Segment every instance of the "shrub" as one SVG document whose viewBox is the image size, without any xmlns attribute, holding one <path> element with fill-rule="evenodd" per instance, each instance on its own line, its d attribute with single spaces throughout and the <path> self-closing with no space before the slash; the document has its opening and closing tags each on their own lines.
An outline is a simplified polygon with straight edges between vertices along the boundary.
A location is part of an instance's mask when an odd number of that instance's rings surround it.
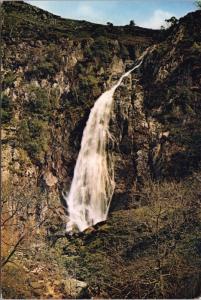
<svg viewBox="0 0 201 300">
<path fill-rule="evenodd" d="M 127 48 L 123 45 L 121 45 L 120 52 L 122 58 L 124 59 L 128 59 L 129 57 L 129 52 Z"/>
<path fill-rule="evenodd" d="M 31 295 L 30 287 L 28 284 L 28 277 L 26 272 L 23 267 L 23 265 L 17 264 L 11 264 L 7 266 L 3 269 L 3 280 L 2 284 L 3 288 L 3 297 L 11 299 L 12 298 L 14 299 L 17 295 L 19 298 L 24 299 L 32 298 L 32 293 Z"/>
<path fill-rule="evenodd" d="M 131 20 L 129 24 L 129 26 L 133 27 L 136 26 L 135 21 L 133 20 Z"/>
<path fill-rule="evenodd" d="M 87 78 L 85 75 L 85 77 L 81 75 L 79 75 L 80 83 L 80 88 L 86 90 L 84 91 L 89 90 L 91 90 L 92 87 L 96 85 L 97 85 L 98 81 L 98 79 L 96 77 L 92 75 L 88 75 Z"/>
<path fill-rule="evenodd" d="M 195 3 L 198 9 L 201 9 L 201 0 L 196 0 Z"/>
<path fill-rule="evenodd" d="M 50 113 L 51 108 L 51 104 L 48 96 L 47 91 L 39 87 L 37 87 L 31 86 L 29 89 L 29 98 L 28 109 L 32 112 L 36 114 L 40 114 L 44 116 L 48 116 Z"/>
<path fill-rule="evenodd" d="M 49 75 L 51 76 L 55 74 L 56 72 L 57 70 L 58 72 L 57 65 L 57 64 L 49 62 L 42 62 L 41 64 L 37 66 L 38 72 L 39 70 L 40 75 L 46 76 Z"/>
<path fill-rule="evenodd" d="M 11 120 L 11 115 L 8 111 L 7 113 L 3 108 L 2 110 L 2 124 L 6 124 L 10 122 L 9 121 Z"/>
<path fill-rule="evenodd" d="M 11 99 L 7 96 L 6 95 L 2 95 L 2 123 L 4 124 L 9 123 L 12 117 L 12 103 Z"/>
<path fill-rule="evenodd" d="M 48 147 L 49 138 L 48 123 L 42 120 L 35 118 L 36 119 L 28 120 L 22 120 L 19 126 L 18 131 L 18 138 L 19 146 L 21 147 L 28 152 L 29 156 L 37 163 L 43 163 L 44 161 L 45 154 L 48 150 L 49 146 Z"/>
<path fill-rule="evenodd" d="M 56 58 L 50 61 L 49 61 L 48 57 L 46 60 L 42 60 L 39 58 L 36 65 L 33 64 L 29 65 L 29 70 L 24 74 L 30 79 L 34 77 L 35 78 L 47 78 L 54 77 L 57 72 L 59 71 L 60 67 L 60 62 L 57 62 Z"/>
<path fill-rule="evenodd" d="M 102 36 L 101 36 L 97 38 L 91 48 L 92 51 L 94 55 L 94 57 L 98 57 L 102 62 L 109 63 L 111 59 L 112 55 L 112 53 L 109 48 L 108 39 Z"/>
<path fill-rule="evenodd" d="M 148 205 L 134 209 L 118 211 L 111 213 L 107 221 L 107 225 L 100 225 L 94 234 L 87 233 L 80 239 L 71 240 L 71 243 L 64 248 L 67 258 L 71 258 L 67 266 L 71 271 L 76 265 L 76 270 L 77 278 L 87 281 L 89 284 L 92 296 L 108 298 L 119 298 L 124 299 L 129 297 L 134 299 L 155 298 L 169 299 L 170 298 L 194 298 L 200 292 L 199 281 L 201 263 L 200 248 L 201 233 L 200 232 L 200 220 L 201 208 L 199 199 L 200 197 L 200 174 L 195 174 L 194 177 L 182 182 L 170 181 L 172 182 L 147 182 L 144 188 L 139 194 L 140 197 L 148 199 Z M 69 254 L 73 249 L 76 256 Z"/>
<path fill-rule="evenodd" d="M 2 88 L 4 89 L 8 87 L 12 87 L 14 82 L 16 78 L 16 75 L 11 71 L 10 71 L 6 74 L 5 75 L 2 81 Z"/>
<path fill-rule="evenodd" d="M 77 71 L 78 73 L 83 74 L 85 73 L 85 69 L 83 65 L 84 64 L 79 63 L 76 65 Z M 84 54 L 88 56 L 90 54 L 88 52 Z"/>
</svg>

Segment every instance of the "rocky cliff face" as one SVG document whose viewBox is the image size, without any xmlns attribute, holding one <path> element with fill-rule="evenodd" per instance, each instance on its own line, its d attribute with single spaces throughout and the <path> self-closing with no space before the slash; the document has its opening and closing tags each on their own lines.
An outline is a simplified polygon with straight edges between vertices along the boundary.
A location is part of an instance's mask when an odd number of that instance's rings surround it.
<svg viewBox="0 0 201 300">
<path fill-rule="evenodd" d="M 200 59 L 201 55 L 200 40 L 200 29 L 199 25 L 201 15 L 200 10 L 183 18 L 182 18 L 177 26 L 173 28 L 168 37 L 165 41 L 157 45 L 145 62 L 142 69 L 142 83 L 145 96 L 144 101 L 144 108 L 147 119 L 156 124 L 158 137 L 162 140 L 159 143 L 156 138 L 152 138 L 153 155 L 151 159 L 152 163 L 153 175 L 157 177 L 175 177 L 179 178 L 187 176 L 200 167 L 200 143 L 201 139 L 200 124 L 200 79 Z"/>
<path fill-rule="evenodd" d="M 200 67 L 200 32 L 199 25 L 200 15 L 199 11 L 182 19 L 178 25 L 171 29 L 165 41 L 157 43 L 161 37 L 159 32 L 137 28 L 97 26 L 89 23 L 66 21 L 21 2 L 13 3 L 4 3 L 5 10 L 3 38 L 4 42 L 3 112 L 5 149 L 6 157 L 4 179 L 8 178 L 8 166 L 13 152 L 25 151 L 28 165 L 24 162 L 24 169 L 18 162 L 14 164 L 14 169 L 19 169 L 23 172 L 22 176 L 36 176 L 41 183 L 51 188 L 57 185 L 60 189 L 70 184 L 76 159 L 79 149 L 83 130 L 91 108 L 99 95 L 110 86 L 125 70 L 130 61 L 135 59 L 149 46 L 154 44 L 145 58 L 139 74 L 134 74 L 116 94 L 113 125 L 120 154 L 129 157 L 130 162 L 127 168 L 134 171 L 131 177 L 140 182 L 144 176 L 138 169 L 144 170 L 157 178 L 172 176 L 180 177 L 189 174 L 197 165 L 200 159 L 199 154 L 199 129 Z M 45 36 L 42 28 L 48 29 L 50 25 L 55 35 L 54 40 L 50 31 Z M 39 18 L 41 28 L 35 28 L 34 18 Z M 100 32 L 100 36 L 96 37 L 90 34 L 94 29 Z M 34 28 L 34 39 L 30 39 L 30 31 Z M 16 19 L 17 28 L 8 21 Z M 19 154 L 14 154 L 18 158 L 12 158 L 13 161 L 19 160 Z M 75 33 L 73 39 L 70 35 L 75 27 Z M 184 133 L 180 141 L 181 129 Z M 121 170 L 127 172 L 122 164 Z M 130 35 L 125 39 L 126 32 Z M 77 37 L 82 32 L 83 37 Z M 121 35 L 125 38 L 120 41 Z M 121 163 L 125 160 L 120 157 Z"/>
<path fill-rule="evenodd" d="M 4 179 L 8 179 L 8 166 L 11 161 L 20 160 L 19 154 L 13 159 L 11 152 L 23 151 L 28 163 L 22 161 L 15 164 L 11 174 L 16 168 L 21 170 L 21 177 L 27 176 L 27 168 L 31 168 L 28 176 L 35 177 L 43 185 L 51 188 L 58 186 L 61 190 L 66 184 L 67 188 L 71 181 L 74 167 L 79 148 L 82 135 L 90 110 L 98 96 L 110 86 L 125 70 L 126 65 L 139 56 L 145 48 L 157 40 L 157 31 L 128 27 L 109 27 L 82 22 L 67 21 L 20 2 L 12 3 L 8 2 L 3 4 L 4 10 L 3 46 L 4 50 L 3 65 L 4 70 L 3 85 L 3 120 L 4 124 L 3 133 L 6 154 Z M 43 29 L 47 29 L 51 27 L 56 37 L 52 38 L 52 32 L 44 34 Z M 34 29 L 33 37 L 30 39 L 30 32 Z M 90 33 L 95 31 L 100 33 L 96 36 Z M 35 18 L 40 21 L 40 26 L 36 24 Z M 75 31 L 73 37 L 71 36 L 73 28 Z M 81 30 L 83 37 L 79 37 Z M 17 26 L 11 25 L 15 22 Z M 127 32 L 127 38 L 124 37 Z"/>
<path fill-rule="evenodd" d="M 200 88 L 200 82 L 201 78 L 200 71 L 200 59 L 201 52 L 199 23 L 201 15 L 200 10 L 192 14 L 190 14 L 180 20 L 179 24 L 171 29 L 165 41 L 163 41 L 150 47 L 138 74 L 133 74 L 126 84 L 117 92 L 115 102 L 115 123 L 114 131 L 118 140 L 117 145 L 118 150 L 117 169 L 116 174 L 117 190 L 122 186 L 120 179 L 122 175 L 123 183 L 123 194 L 127 191 L 126 203 L 128 204 L 129 190 L 131 195 L 145 181 L 149 178 L 165 179 L 174 178 L 180 179 L 191 174 L 200 167 L 200 143 L 201 139 L 200 124 L 200 101 L 201 97 Z M 122 194 L 119 198 L 123 199 Z"/>
<path fill-rule="evenodd" d="M 199 171 L 201 155 L 201 105 L 201 34 L 200 30 L 201 11 L 189 14 L 165 32 L 129 26 L 122 27 L 97 25 L 83 21 L 66 20 L 22 2 L 3 2 L 3 54 L 2 109 L 3 125 L 2 131 L 3 149 L 3 161 L 2 165 L 5 193 L 16 197 L 16 191 L 23 186 L 24 192 L 31 190 L 37 195 L 29 195 L 29 199 L 39 199 L 30 205 L 33 224 L 38 225 L 41 236 L 46 237 L 64 229 L 65 223 L 65 206 L 61 193 L 67 191 L 70 186 L 84 128 L 90 112 L 97 98 L 115 82 L 125 70 L 132 67 L 144 50 L 148 49 L 140 69 L 130 75 L 116 91 L 114 99 L 114 107 L 110 125 L 113 142 L 108 146 L 113 155 L 115 166 L 115 180 L 116 186 L 110 212 L 122 209 L 138 209 L 149 204 L 149 197 L 144 195 L 144 189 L 150 180 L 181 180 Z M 140 298 L 140 294 L 131 294 Z M 19 217 L 24 218 L 23 211 Z M 41 223 L 46 224 L 41 229 Z"/>
</svg>

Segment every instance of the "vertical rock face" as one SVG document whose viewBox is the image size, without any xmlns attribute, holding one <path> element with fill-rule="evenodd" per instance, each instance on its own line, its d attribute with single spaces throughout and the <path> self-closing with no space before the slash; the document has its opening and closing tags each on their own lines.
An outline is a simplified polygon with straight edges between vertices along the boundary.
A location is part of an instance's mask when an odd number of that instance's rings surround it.
<svg viewBox="0 0 201 300">
<path fill-rule="evenodd" d="M 149 169 L 148 158 L 149 141 L 148 126 L 143 110 L 143 103 L 144 97 L 142 88 L 139 84 L 136 73 L 130 75 L 116 93 L 114 99 L 114 110 L 111 122 L 111 132 L 114 139 L 114 147 L 113 145 L 115 168 L 115 176 L 116 188 L 113 202 L 113 206 L 118 207 L 120 203 L 125 207 L 133 206 L 137 205 L 137 198 L 134 196 L 135 192 L 143 186 L 144 181 L 148 179 L 150 175 Z"/>
<path fill-rule="evenodd" d="M 28 161 L 35 170 L 32 175 L 37 183 L 47 190 L 68 190 L 73 174 L 75 164 L 79 150 L 83 131 L 91 109 L 96 99 L 118 79 L 125 70 L 125 65 L 133 62 L 142 52 L 148 46 L 158 39 L 156 31 L 137 27 L 133 30 L 130 26 L 109 28 L 106 26 L 76 21 L 65 20 L 22 2 L 5 2 L 2 6 L 4 15 L 3 34 L 3 47 L 4 51 L 3 64 L 3 123 L 4 131 L 11 137 L 5 140 L 5 163 L 13 168 L 6 168 L 5 179 L 10 180 L 14 173 L 16 180 L 21 181 L 26 175 Z M 132 108 L 127 108 L 128 104 L 120 100 L 118 110 L 125 110 L 122 115 L 116 117 L 125 120 L 125 124 L 118 134 L 123 135 L 122 151 L 127 151 L 125 132 L 127 121 L 130 117 Z M 23 153 L 22 157 L 17 159 L 18 167 L 7 153 L 15 150 Z M 38 27 L 34 19 L 38 19 L 42 27 Z M 11 126 L 15 128 L 14 135 L 11 131 Z M 20 169 L 20 178 L 16 168 Z M 129 123 L 129 133 L 132 125 Z M 126 33 L 128 39 L 124 38 Z M 131 85 L 128 92 L 132 90 Z"/>
<path fill-rule="evenodd" d="M 154 176 L 158 178 L 163 177 L 175 177 L 179 178 L 184 177 L 190 174 L 200 166 L 200 140 L 201 136 L 200 125 L 200 102 L 201 96 L 200 83 L 201 65 L 200 60 L 201 56 L 200 31 L 199 25 L 201 16 L 201 12 L 198 11 L 181 19 L 178 25 L 174 28 L 165 41 L 155 46 L 146 58 L 141 70 L 141 77 L 140 81 L 144 91 L 144 110 L 148 123 L 154 124 L 155 132 L 153 136 L 150 151 L 151 165 Z"/>
<path fill-rule="evenodd" d="M 5 179 L 14 173 L 16 180 L 20 181 L 26 174 L 29 167 L 34 170 L 30 175 L 45 189 L 58 192 L 62 190 L 68 190 L 71 182 L 83 132 L 90 110 L 101 93 L 116 82 L 121 75 L 145 49 L 150 48 L 139 71 L 130 75 L 115 93 L 114 109 L 110 126 L 114 141 L 109 146 L 113 152 L 115 163 L 115 174 L 116 188 L 113 202 L 118 206 L 121 202 L 124 206 L 137 205 L 135 193 L 151 177 L 161 178 L 186 176 L 199 166 L 200 159 L 200 67 L 200 29 L 199 24 L 201 16 L 199 11 L 188 15 L 175 26 L 170 28 L 162 38 L 161 32 L 136 27 L 132 28 L 128 26 L 111 28 L 84 22 L 64 20 L 22 2 L 16 3 L 4 2 L 4 13 L 3 44 L 4 48 L 3 69 L 3 128 L 9 137 L 4 140 L 5 167 L 10 163 L 13 168 L 6 168 Z M 40 19 L 43 29 L 37 27 L 37 23 L 26 21 L 34 16 Z M 10 157 L 13 151 L 24 152 L 16 162 Z M 10 18 L 19 20 L 15 28 L 10 22 Z M 16 130 L 11 134 L 12 126 Z M 25 21 L 21 20 L 26 16 Z"/>
</svg>

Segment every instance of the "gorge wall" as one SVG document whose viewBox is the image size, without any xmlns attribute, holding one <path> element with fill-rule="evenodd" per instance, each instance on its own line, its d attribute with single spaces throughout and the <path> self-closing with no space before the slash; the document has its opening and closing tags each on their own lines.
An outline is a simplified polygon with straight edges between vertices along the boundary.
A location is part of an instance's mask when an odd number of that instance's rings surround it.
<svg viewBox="0 0 201 300">
<path fill-rule="evenodd" d="M 201 11 L 190 13 L 173 26 L 166 30 L 154 30 L 141 28 L 137 26 L 104 26 L 83 21 L 65 20 L 21 1 L 13 2 L 8 1 L 1 5 L 3 19 L 2 42 L 3 49 L 2 108 L 2 141 L 3 155 L 2 168 L 3 186 L 6 199 L 16 199 L 23 193 L 27 209 L 18 214 L 20 231 L 23 226 L 23 218 L 37 225 L 37 234 L 47 236 L 63 234 L 65 227 L 65 202 L 61 194 L 69 190 L 84 128 L 90 112 L 97 98 L 110 87 L 115 84 L 124 72 L 133 67 L 134 63 L 147 48 L 148 50 L 140 68 L 125 79 L 114 95 L 114 107 L 109 127 L 114 141 L 108 147 L 114 157 L 115 173 L 115 190 L 111 205 L 111 216 L 116 210 L 121 225 L 121 217 L 117 212 L 122 209 L 127 214 L 149 204 L 150 198 L 144 195 L 144 189 L 149 181 L 155 180 L 164 183 L 174 180 L 178 182 L 189 178 L 199 171 L 201 156 L 201 26 Z M 42 247 L 40 239 L 36 238 L 33 249 Z M 45 272 L 61 281 L 56 273 L 52 275 L 48 268 Z M 147 227 L 147 219 L 140 224 Z M 136 231 L 141 230 L 132 223 Z M 43 296 L 48 296 L 50 292 L 44 292 Z M 167 295 L 160 291 L 159 296 Z M 147 236 L 146 232 L 145 245 L 146 250 Z M 130 294 L 137 297 L 141 294 Z M 79 278 L 86 279 L 83 274 Z"/>
<path fill-rule="evenodd" d="M 12 156 L 11 152 L 15 152 L 22 148 L 30 166 L 33 170 L 29 172 L 29 176 L 34 177 L 45 187 L 59 187 L 59 189 L 68 188 L 71 181 L 74 167 L 80 145 L 83 130 L 91 108 L 98 96 L 116 81 L 125 70 L 126 64 L 132 65 L 132 61 L 140 55 L 145 48 L 153 43 L 157 37 L 157 31 L 132 28 L 110 28 L 87 23 L 83 26 L 81 21 L 71 25 L 71 21 L 60 20 L 24 3 L 9 3 L 5 4 L 5 25 L 3 33 L 4 49 L 3 65 L 4 71 L 3 87 L 5 112 L 3 134 L 5 141 L 5 152 L 7 156 Z M 31 18 L 42 18 L 39 29 L 34 27 L 33 35 L 30 39 L 30 32 L 33 28 L 32 21 L 27 22 L 31 13 Z M 24 28 L 20 21 L 16 21 L 19 27 L 13 28 L 9 18 L 18 20 L 25 15 L 28 28 Z M 27 168 L 26 162 L 21 161 L 21 165 L 15 164 L 13 170 L 15 174 L 15 168 L 20 169 L 22 177 L 26 176 Z M 5 172 L 4 179 L 8 178 L 8 166 L 10 162 L 8 157 L 5 161 Z M 53 33 L 49 32 L 44 36 L 43 27 L 51 26 Z M 122 33 L 124 37 L 124 31 L 128 31 L 128 36 L 124 41 L 118 33 Z M 94 28 L 101 33 L 95 37 L 90 32 L 94 32 Z M 70 37 L 68 30 L 72 26 L 74 36 Z M 87 37 L 76 37 L 80 32 L 80 27 L 83 31 L 82 35 Z M 60 22 L 64 28 L 60 29 L 56 22 Z M 133 31 L 137 31 L 137 37 L 133 36 Z M 55 36 L 51 41 L 51 36 L 54 32 Z M 56 25 L 52 26 L 54 19 Z"/>
<path fill-rule="evenodd" d="M 111 121 L 111 128 L 115 135 L 116 143 L 115 153 L 121 166 L 117 164 L 117 187 L 123 185 L 118 180 L 121 173 L 134 172 L 127 177 L 131 189 L 142 182 L 149 174 L 158 178 L 172 176 L 180 177 L 187 175 L 195 168 L 200 159 L 198 151 L 200 135 L 199 129 L 200 67 L 200 12 L 189 14 L 167 33 L 134 27 L 112 27 L 81 22 L 67 21 L 24 3 L 3 3 L 5 10 L 3 35 L 4 47 L 3 66 L 4 70 L 3 85 L 4 124 L 3 135 L 5 146 L 5 180 L 8 175 L 8 165 L 13 154 L 19 158 L 13 158 L 12 173 L 20 169 L 21 175 L 35 177 L 40 184 L 49 187 L 68 188 L 71 181 L 83 131 L 91 108 L 98 96 L 116 81 L 119 77 L 147 47 L 153 45 L 144 60 L 140 73 L 131 75 L 115 95 L 114 117 Z M 23 151 L 28 162 L 20 161 L 18 150 Z M 40 20 L 37 26 L 34 22 L 34 18 Z M 181 130 L 185 133 L 180 141 Z M 122 192 L 128 191 L 127 186 Z M 159 43 L 160 38 L 165 40 Z"/>
</svg>

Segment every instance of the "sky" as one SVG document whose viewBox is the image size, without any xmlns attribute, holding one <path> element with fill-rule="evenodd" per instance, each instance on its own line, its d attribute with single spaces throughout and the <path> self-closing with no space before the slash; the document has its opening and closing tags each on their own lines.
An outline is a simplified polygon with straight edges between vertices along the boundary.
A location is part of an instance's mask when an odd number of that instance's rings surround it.
<svg viewBox="0 0 201 300">
<path fill-rule="evenodd" d="M 105 24 L 109 21 L 115 25 L 124 25 L 129 24 L 130 20 L 135 20 L 136 25 L 149 28 L 157 29 L 164 25 L 164 20 L 174 16 L 179 18 L 196 9 L 195 0 L 48 0 L 27 0 L 27 2 L 33 5 L 65 18 L 90 21 L 96 23 Z"/>
</svg>

